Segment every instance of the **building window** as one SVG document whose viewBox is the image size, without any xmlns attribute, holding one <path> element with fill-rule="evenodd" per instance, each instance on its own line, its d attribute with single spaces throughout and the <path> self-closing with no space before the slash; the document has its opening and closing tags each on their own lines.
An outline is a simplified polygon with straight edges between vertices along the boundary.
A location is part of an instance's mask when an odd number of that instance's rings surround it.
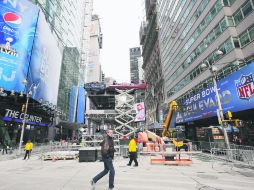
<svg viewBox="0 0 254 190">
<path fill-rule="evenodd" d="M 226 16 L 228 26 L 235 26 L 234 21 L 232 16 Z"/>
<path fill-rule="evenodd" d="M 234 36 L 233 41 L 235 48 L 240 48 L 240 46 L 239 39 L 235 37 Z"/>
<path fill-rule="evenodd" d="M 251 40 L 254 40 L 254 27 L 252 27 L 249 31 L 249 33 Z M 253 1 L 254 1 L 254 0 L 253 0 Z"/>
<path fill-rule="evenodd" d="M 241 46 L 242 47 L 249 43 L 250 41 L 249 36 L 247 30 L 245 33 L 240 36 L 240 40 Z"/>
<path fill-rule="evenodd" d="M 248 1 L 243 7 L 242 9 L 244 17 L 246 17 L 252 10 L 252 6 L 250 1 Z"/>
<path fill-rule="evenodd" d="M 241 21 L 243 18 L 241 10 L 238 11 L 238 12 L 234 14 L 234 17 L 235 25 L 238 25 Z"/>
</svg>

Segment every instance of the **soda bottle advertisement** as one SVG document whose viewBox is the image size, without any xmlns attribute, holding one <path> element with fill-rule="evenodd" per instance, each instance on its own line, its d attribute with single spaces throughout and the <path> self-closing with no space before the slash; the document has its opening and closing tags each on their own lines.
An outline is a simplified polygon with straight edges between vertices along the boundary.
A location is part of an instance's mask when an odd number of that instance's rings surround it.
<svg viewBox="0 0 254 190">
<path fill-rule="evenodd" d="M 34 37 L 36 28 L 38 13 L 39 9 L 31 3 L 25 0 L 0 0 L 0 86 L 6 90 L 14 90 L 18 92 L 23 91 L 25 86 L 22 82 L 27 76 L 33 42 Z"/>
</svg>

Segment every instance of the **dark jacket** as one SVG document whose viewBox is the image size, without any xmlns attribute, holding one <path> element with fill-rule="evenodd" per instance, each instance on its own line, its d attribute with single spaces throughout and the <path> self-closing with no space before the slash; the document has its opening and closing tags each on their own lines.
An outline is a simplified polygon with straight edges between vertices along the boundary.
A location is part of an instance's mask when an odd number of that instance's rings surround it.
<svg viewBox="0 0 254 190">
<path fill-rule="evenodd" d="M 113 138 L 107 135 L 106 136 L 105 138 L 100 144 L 102 148 L 102 150 L 106 142 L 107 144 L 108 142 L 108 146 L 109 144 L 107 151 L 105 151 L 105 154 L 103 150 L 102 152 L 102 156 L 103 158 L 107 158 L 111 157 L 112 159 L 114 158 L 114 154 L 115 150 L 114 147 L 114 143 Z"/>
</svg>

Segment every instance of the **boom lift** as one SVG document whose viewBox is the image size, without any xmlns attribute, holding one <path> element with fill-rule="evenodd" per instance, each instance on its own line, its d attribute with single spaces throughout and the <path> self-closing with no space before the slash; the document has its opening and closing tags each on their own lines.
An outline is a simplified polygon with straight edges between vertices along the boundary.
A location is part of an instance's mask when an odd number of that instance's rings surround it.
<svg viewBox="0 0 254 190">
<path fill-rule="evenodd" d="M 163 132 L 162 133 L 162 137 L 167 137 L 171 136 L 172 138 L 173 144 L 177 147 L 182 147 L 184 145 L 183 141 L 179 141 L 175 139 L 173 134 L 173 130 L 169 130 L 170 122 L 171 122 L 174 111 L 176 111 L 176 109 L 178 106 L 177 102 L 176 101 L 172 101 L 171 103 L 170 101 L 169 108 L 169 112 L 166 119 L 164 126 Z"/>
</svg>

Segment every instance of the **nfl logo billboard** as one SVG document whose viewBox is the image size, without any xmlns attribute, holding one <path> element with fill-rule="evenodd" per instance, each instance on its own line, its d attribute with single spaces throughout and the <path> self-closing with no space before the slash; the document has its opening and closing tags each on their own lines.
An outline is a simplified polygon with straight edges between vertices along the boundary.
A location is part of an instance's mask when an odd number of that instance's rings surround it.
<svg viewBox="0 0 254 190">
<path fill-rule="evenodd" d="M 235 81 L 235 84 L 237 89 L 238 97 L 241 99 L 247 99 L 247 100 L 251 98 L 253 96 L 254 92 L 254 84 L 253 75 L 251 74 L 247 75 L 242 75 L 240 79 Z"/>
</svg>

